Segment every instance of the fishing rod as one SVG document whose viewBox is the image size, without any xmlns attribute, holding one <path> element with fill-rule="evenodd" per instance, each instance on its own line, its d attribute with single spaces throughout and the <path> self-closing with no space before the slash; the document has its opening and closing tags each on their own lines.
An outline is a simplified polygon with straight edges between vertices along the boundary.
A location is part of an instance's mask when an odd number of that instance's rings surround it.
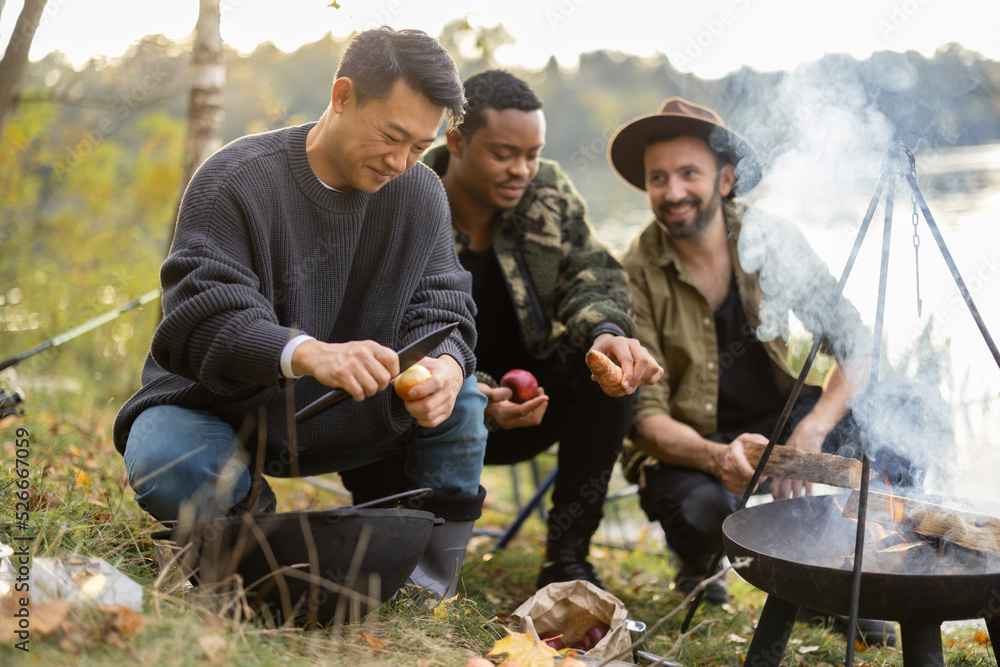
<svg viewBox="0 0 1000 667">
<path fill-rule="evenodd" d="M 95 328 L 115 319 L 123 313 L 157 298 L 161 295 L 161 288 L 156 288 L 127 303 L 120 307 L 103 314 L 10 358 L 0 362 L 0 372 L 32 356 L 50 348 L 54 348 Z"/>
</svg>

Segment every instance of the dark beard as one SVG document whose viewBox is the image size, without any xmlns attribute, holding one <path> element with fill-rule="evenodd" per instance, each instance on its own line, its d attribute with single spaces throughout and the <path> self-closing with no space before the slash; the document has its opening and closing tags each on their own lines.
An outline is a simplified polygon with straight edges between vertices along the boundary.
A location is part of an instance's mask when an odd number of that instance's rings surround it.
<svg viewBox="0 0 1000 667">
<path fill-rule="evenodd" d="M 663 204 L 654 211 L 654 215 L 660 225 L 672 239 L 687 239 L 697 237 L 709 224 L 720 208 L 722 199 L 719 189 L 721 174 L 721 169 L 717 174 L 714 185 L 712 198 L 702 207 L 697 200 L 687 198 L 681 202 L 670 202 L 670 205 L 681 203 L 690 203 L 696 205 L 696 214 L 690 226 L 678 228 L 667 223 L 662 210 L 667 204 Z"/>
</svg>

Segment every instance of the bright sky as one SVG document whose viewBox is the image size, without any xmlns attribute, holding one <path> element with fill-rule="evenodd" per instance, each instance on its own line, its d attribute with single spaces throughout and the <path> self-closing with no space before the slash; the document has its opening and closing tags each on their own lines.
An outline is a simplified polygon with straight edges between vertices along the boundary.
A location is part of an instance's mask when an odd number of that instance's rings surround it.
<svg viewBox="0 0 1000 667">
<path fill-rule="evenodd" d="M 466 13 L 472 25 L 493 26 L 501 22 L 517 41 L 496 54 L 503 64 L 540 68 L 552 54 L 566 67 L 573 67 L 579 53 L 605 48 L 643 56 L 659 51 L 667 54 L 678 69 L 715 79 L 744 65 L 765 71 L 788 69 L 835 51 L 863 58 L 878 50 L 916 50 L 929 56 L 941 45 L 954 41 L 1000 61 L 1000 41 L 995 34 L 1000 22 L 1000 1 L 983 0 L 846 0 L 819 3 L 800 0 L 726 0 L 677 2 L 660 0 L 471 0 L 457 3 L 423 0 L 339 0 L 340 9 L 328 8 L 329 0 L 222 0 L 222 38 L 244 52 L 267 40 L 287 51 L 331 31 L 338 36 L 386 23 L 399 28 L 418 28 L 436 36 L 445 23 Z M 142 35 L 163 33 L 172 38 L 188 36 L 196 23 L 198 0 L 50 0 L 30 53 L 33 60 L 59 48 L 78 66 L 96 54 L 117 56 Z M 0 16 L 0 47 L 5 47 L 23 0 L 7 0 Z"/>
</svg>

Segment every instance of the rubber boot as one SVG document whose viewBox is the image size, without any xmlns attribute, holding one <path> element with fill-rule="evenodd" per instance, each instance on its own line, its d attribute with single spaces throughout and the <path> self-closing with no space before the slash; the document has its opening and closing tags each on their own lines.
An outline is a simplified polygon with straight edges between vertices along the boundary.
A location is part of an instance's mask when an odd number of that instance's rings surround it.
<svg viewBox="0 0 1000 667">
<path fill-rule="evenodd" d="M 430 540 L 416 567 L 408 578 L 408 583 L 419 587 L 438 598 L 445 599 L 454 596 L 457 589 L 460 571 L 466 552 L 467 545 L 472 533 L 474 521 L 447 521 L 443 524 L 432 528 Z"/>
<path fill-rule="evenodd" d="M 603 584 L 598 577 L 593 567 L 587 560 L 592 534 L 588 532 L 583 533 L 579 532 L 550 531 L 550 535 L 554 532 L 558 537 L 548 539 L 546 549 L 546 557 L 537 580 L 537 588 L 541 588 L 551 583 L 565 581 L 586 580 L 603 589 Z"/>
</svg>

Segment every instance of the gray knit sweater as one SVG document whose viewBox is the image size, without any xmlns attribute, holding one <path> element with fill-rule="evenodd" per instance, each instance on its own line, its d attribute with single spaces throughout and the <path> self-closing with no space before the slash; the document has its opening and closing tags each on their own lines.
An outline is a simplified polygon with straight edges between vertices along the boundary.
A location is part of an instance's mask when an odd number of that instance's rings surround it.
<svg viewBox="0 0 1000 667">
<path fill-rule="evenodd" d="M 395 350 L 447 322 L 458 321 L 461 326 L 433 353 L 452 355 L 469 375 L 474 369 L 475 327 L 470 275 L 460 266 L 453 246 L 449 209 L 440 180 L 420 163 L 373 194 L 331 192 L 318 181 L 308 163 L 304 144 L 311 124 L 238 139 L 214 154 L 196 173 L 183 197 L 171 252 L 161 269 L 164 318 L 154 334 L 142 376 L 142 387 L 121 409 L 114 426 L 114 445 L 123 453 L 134 418 L 150 406 L 167 404 L 210 410 L 239 429 L 245 418 L 266 411 L 268 451 L 277 454 L 288 447 L 291 417 L 288 392 L 297 410 L 330 390 L 313 379 L 283 380 L 279 356 L 288 339 L 300 332 L 330 342 L 372 339 Z M 383 391 L 359 403 L 347 401 L 292 429 L 302 455 L 360 450 L 382 443 L 401 433 L 413 420 L 393 391 Z"/>
</svg>

